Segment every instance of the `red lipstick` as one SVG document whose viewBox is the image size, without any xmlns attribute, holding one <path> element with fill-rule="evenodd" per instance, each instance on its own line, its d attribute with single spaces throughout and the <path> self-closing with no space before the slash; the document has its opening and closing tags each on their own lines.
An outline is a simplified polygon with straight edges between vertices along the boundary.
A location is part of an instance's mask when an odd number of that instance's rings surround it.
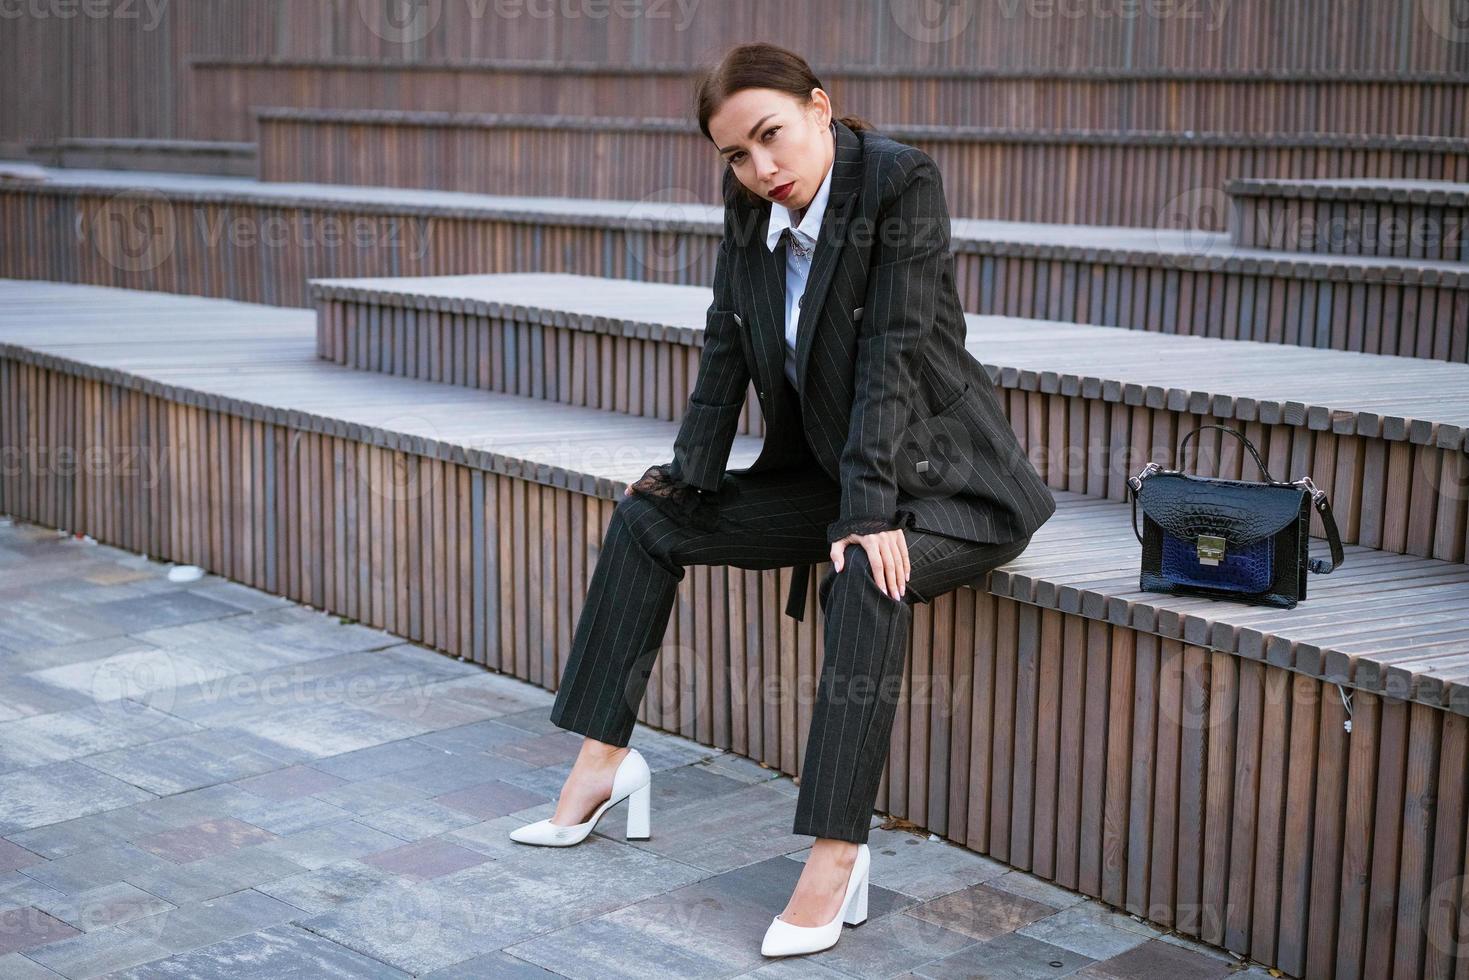
<svg viewBox="0 0 1469 980">
<path fill-rule="evenodd" d="M 771 196 L 778 201 L 783 201 L 790 193 L 794 186 L 794 182 L 790 182 L 775 188 L 771 190 Z"/>
</svg>

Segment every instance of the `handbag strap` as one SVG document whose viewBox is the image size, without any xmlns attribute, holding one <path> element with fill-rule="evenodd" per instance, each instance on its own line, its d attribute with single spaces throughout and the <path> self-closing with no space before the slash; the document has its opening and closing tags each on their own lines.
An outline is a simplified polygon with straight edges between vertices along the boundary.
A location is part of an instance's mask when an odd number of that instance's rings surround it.
<svg viewBox="0 0 1469 980">
<path fill-rule="evenodd" d="M 1176 449 L 1173 468 L 1179 471 L 1184 448 L 1188 440 L 1206 428 L 1218 429 L 1236 436 L 1243 441 L 1267 481 L 1273 483 L 1279 482 L 1274 480 L 1253 443 L 1244 433 L 1233 427 L 1211 423 L 1205 423 L 1186 434 L 1180 441 Z"/>
<path fill-rule="evenodd" d="M 1311 572 L 1323 574 L 1329 573 L 1343 564 L 1344 554 L 1337 526 L 1325 493 L 1313 486 L 1311 490 L 1314 504 L 1321 515 L 1330 549 L 1331 559 L 1309 559 L 1308 566 Z"/>
</svg>

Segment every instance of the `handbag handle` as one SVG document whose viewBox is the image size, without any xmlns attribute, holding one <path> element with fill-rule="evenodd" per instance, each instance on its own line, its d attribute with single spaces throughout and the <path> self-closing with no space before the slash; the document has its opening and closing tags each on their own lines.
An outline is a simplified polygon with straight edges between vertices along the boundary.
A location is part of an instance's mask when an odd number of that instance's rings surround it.
<svg viewBox="0 0 1469 980">
<path fill-rule="evenodd" d="M 1270 474 L 1260 455 L 1251 441 L 1240 431 L 1232 427 L 1210 423 L 1200 424 L 1195 430 L 1188 433 L 1181 439 L 1175 452 L 1174 465 L 1175 470 L 1181 470 L 1180 463 L 1187 440 L 1196 435 L 1205 428 L 1215 428 L 1234 435 L 1243 441 L 1268 483 L 1277 483 Z"/>
</svg>

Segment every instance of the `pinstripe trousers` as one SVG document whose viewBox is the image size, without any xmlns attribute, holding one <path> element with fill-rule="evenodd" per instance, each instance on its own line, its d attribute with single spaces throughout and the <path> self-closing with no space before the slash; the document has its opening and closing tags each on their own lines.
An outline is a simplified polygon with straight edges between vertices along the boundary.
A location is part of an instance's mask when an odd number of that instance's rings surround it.
<svg viewBox="0 0 1469 980">
<path fill-rule="evenodd" d="M 620 500 L 609 523 L 550 716 L 555 725 L 616 746 L 628 743 L 686 566 L 701 564 L 760 570 L 829 560 L 826 526 L 839 517 L 840 487 L 812 462 L 755 475 L 726 473 L 719 489 L 689 517 L 664 508 L 658 499 L 634 492 Z M 893 599 L 875 584 L 865 549 L 849 543 L 842 573 L 829 566 L 818 593 L 825 620 L 823 660 L 801 772 L 793 833 L 865 843 L 884 766 L 907 653 L 911 606 L 970 582 L 1021 553 L 1030 540 L 986 545 L 916 528 L 904 528 L 911 570 L 902 602 Z"/>
</svg>

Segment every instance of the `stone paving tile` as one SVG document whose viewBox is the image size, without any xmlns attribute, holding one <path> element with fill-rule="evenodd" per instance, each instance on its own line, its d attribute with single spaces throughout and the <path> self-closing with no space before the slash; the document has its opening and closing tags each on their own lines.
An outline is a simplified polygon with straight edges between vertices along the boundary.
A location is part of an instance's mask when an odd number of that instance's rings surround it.
<svg viewBox="0 0 1469 980">
<path fill-rule="evenodd" d="M 294 834 L 284 835 L 275 840 L 257 846 L 254 850 L 286 858 L 305 868 L 314 869 L 348 858 L 356 858 L 401 845 L 403 840 L 351 820 L 346 820 L 317 826 Z"/>
<path fill-rule="evenodd" d="M 1020 928 L 1054 913 L 1054 908 L 994 889 L 983 883 L 947 894 L 909 909 L 907 914 L 926 920 L 969 936 L 974 940 L 985 941 L 1014 932 Z"/>
<path fill-rule="evenodd" d="M 801 870 L 798 865 L 781 857 L 775 857 L 659 893 L 599 916 L 506 948 L 512 954 L 572 977 L 654 976 L 725 976 L 754 969 L 766 961 L 759 949 L 760 940 L 774 915 L 784 908 Z M 869 889 L 869 921 L 913 901 L 873 885 Z"/>
<path fill-rule="evenodd" d="M 112 972 L 152 961 L 169 954 L 169 950 L 145 936 L 128 932 L 119 926 L 109 926 L 27 950 L 25 956 L 60 975 L 77 980 L 105 975 Z"/>
<path fill-rule="evenodd" d="M 109 700 L 70 710 L 31 716 L 0 724 L 0 772 L 70 760 L 107 750 L 144 744 L 164 738 L 199 731 L 198 727 L 150 705 L 131 700 Z"/>
<path fill-rule="evenodd" d="M 73 643 L 47 646 L 24 652 L 5 650 L 1 653 L 9 671 L 16 674 L 27 674 L 37 671 L 104 659 L 116 655 L 151 649 L 151 645 L 131 636 L 113 636 Z"/>
<path fill-rule="evenodd" d="M 462 812 L 479 820 L 483 820 L 512 813 L 546 802 L 552 798 L 547 794 L 531 791 L 506 781 L 492 780 L 442 794 L 434 798 L 439 804 Z M 556 790 L 559 798 L 559 781 Z M 610 817 L 610 809 L 606 816 Z"/>
<path fill-rule="evenodd" d="M 32 906 L 0 911 L 0 955 L 29 949 L 79 934 L 80 930 L 60 919 Z"/>
<path fill-rule="evenodd" d="M 711 799 L 694 802 L 679 809 L 674 820 L 661 821 L 657 811 L 652 814 L 652 837 L 639 845 L 710 871 L 722 871 L 809 846 L 812 838 L 791 833 L 796 803 L 766 783 L 749 785 Z"/>
<path fill-rule="evenodd" d="M 371 711 L 343 704 L 292 704 L 288 711 L 279 711 L 250 719 L 247 730 L 234 726 L 221 730 L 230 735 L 249 735 L 278 747 L 279 751 L 290 753 L 293 761 L 310 761 L 423 733 L 428 727 L 414 722 L 388 718 Z"/>
<path fill-rule="evenodd" d="M 15 843 L 0 838 L 0 872 L 10 871 L 43 862 L 46 858 Z"/>
<path fill-rule="evenodd" d="M 777 771 L 671 733 L 637 726 L 631 740 L 654 769 L 654 837 L 625 841 L 625 803 L 613 808 L 586 842 L 574 848 L 541 848 L 513 843 L 509 830 L 550 813 L 582 737 L 548 721 L 553 692 L 211 575 L 183 589 L 165 579 L 167 565 L 116 549 L 84 546 L 43 529 L 0 526 L 0 606 L 21 608 L 0 629 L 0 913 L 33 924 L 29 934 L 0 920 L 0 937 L 42 939 L 22 952 L 0 948 L 0 977 L 229 977 L 430 975 L 435 978 L 585 976 L 935 977 L 974 976 L 1214 977 L 1241 968 L 1227 953 L 1154 928 L 1086 897 L 929 835 L 893 828 L 873 814 L 870 919 L 823 954 L 774 960 L 759 954 L 759 938 L 794 886 L 812 839 L 789 833 L 800 786 Z"/>
<path fill-rule="evenodd" d="M 1077 952 L 1097 960 L 1106 960 L 1143 944 L 1160 935 L 1160 931 L 1112 911 L 1098 902 L 1086 901 L 1055 912 L 1019 928 L 1015 932 Z"/>
<path fill-rule="evenodd" d="M 294 765 L 235 781 L 240 788 L 273 801 L 284 802 L 307 796 L 345 784 L 349 780 L 308 765 Z"/>
<path fill-rule="evenodd" d="M 524 730 L 500 723 L 496 717 L 411 737 L 405 741 L 410 744 L 429 747 L 462 755 L 485 752 L 499 745 L 528 738 L 528 734 Z"/>
<path fill-rule="evenodd" d="M 284 801 L 263 801 L 257 806 L 240 811 L 235 815 L 241 820 L 259 827 L 276 835 L 288 835 L 323 824 L 354 818 L 354 813 L 344 808 L 310 796 Z"/>
<path fill-rule="evenodd" d="M 427 840 L 389 849 L 365 856 L 361 859 L 364 863 L 413 881 L 426 881 L 484 863 L 490 858 L 484 853 L 445 840 Z"/>
<path fill-rule="evenodd" d="M 24 875 L 66 894 L 75 895 L 159 867 L 167 862 L 130 842 L 123 841 L 106 844 L 45 863 L 24 869 Z"/>
<path fill-rule="evenodd" d="M 156 866 L 134 872 L 127 878 L 131 883 L 176 905 L 203 902 L 245 889 L 300 873 L 304 866 L 286 856 L 265 850 L 266 845 L 258 845 L 180 865 L 160 860 Z"/>
<path fill-rule="evenodd" d="M 982 882 L 991 883 L 1009 870 L 1007 866 L 962 847 L 940 840 L 934 840 L 907 831 L 875 829 L 869 832 L 868 842 L 871 861 L 869 881 L 920 899 L 935 898 Z M 790 856 L 804 861 L 809 852 L 808 848 Z"/>
<path fill-rule="evenodd" d="M 169 795 L 268 771 L 300 760 L 269 741 L 249 733 L 230 730 L 204 730 L 151 742 L 142 746 L 92 754 L 85 759 L 87 766 L 159 795 Z"/>
<path fill-rule="evenodd" d="M 0 955 L 0 975 L 9 980 L 55 980 L 62 975 L 43 966 L 21 953 Z"/>
<path fill-rule="evenodd" d="M 901 913 L 874 916 L 869 906 L 869 920 L 857 927 L 844 927 L 842 936 L 837 945 L 819 955 L 822 965 L 845 975 L 868 978 L 892 977 L 931 961 L 951 955 L 975 944 L 974 938 L 924 919 Z M 763 930 L 755 940 L 757 945 Z"/>
<path fill-rule="evenodd" d="M 286 977 L 301 978 L 336 977 L 366 980 L 395 980 L 408 977 L 406 973 L 291 924 L 282 924 L 240 936 L 219 941 L 195 950 L 151 962 L 143 966 L 109 975 L 108 980 L 160 980 L 164 978 L 185 978 L 191 980 L 275 980 Z"/>
<path fill-rule="evenodd" d="M 76 816 L 103 811 L 153 797 L 152 793 L 79 762 L 66 761 L 0 775 L 0 835 L 11 836 L 18 831 L 53 823 Z"/>
<path fill-rule="evenodd" d="M 95 702 L 89 694 L 64 689 L 45 682 L 30 674 L 6 674 L 0 674 L 0 711 L 4 712 L 0 719 L 8 721 L 44 713 L 87 707 Z"/>
<path fill-rule="evenodd" d="M 314 915 L 322 914 L 346 902 L 363 896 L 385 883 L 394 880 L 394 874 L 354 859 L 346 859 L 323 867 L 256 885 L 255 889 Z"/>
<path fill-rule="evenodd" d="M 486 750 L 489 755 L 515 760 L 536 768 L 557 764 L 571 764 L 576 758 L 584 739 L 580 734 L 562 730 L 554 732 L 499 744 Z"/>
<path fill-rule="evenodd" d="M 45 884 L 21 872 L 17 871 L 0 875 L 0 911 L 5 911 L 32 906 L 42 907 L 65 902 L 68 896 L 64 893 Z"/>
<path fill-rule="evenodd" d="M 263 927 L 280 923 L 300 916 L 301 910 L 252 889 L 247 889 L 201 902 L 185 904 L 170 910 L 139 918 L 123 924 L 119 928 L 147 939 L 175 953 L 198 948 L 219 940 L 247 934 Z"/>
<path fill-rule="evenodd" d="M 1063 909 L 1087 900 L 1086 896 L 1025 872 L 1011 870 L 1007 866 L 1004 873 L 985 882 L 993 888 L 1004 891 L 1059 909 Z"/>
<path fill-rule="evenodd" d="M 1089 957 L 1016 933 L 1009 933 L 985 942 L 978 943 L 958 952 L 916 968 L 914 975 L 942 980 L 971 980 L 977 976 L 987 980 L 1041 980 L 1045 978 L 1070 976 L 1094 962 Z M 1184 974 L 1169 980 L 1184 980 Z"/>
<path fill-rule="evenodd" d="M 832 978 L 847 977 L 851 975 L 822 966 L 815 956 L 800 956 L 773 958 L 768 964 L 746 973 L 738 974 L 739 978 L 776 978 L 776 980 L 828 980 Z"/>
<path fill-rule="evenodd" d="M 1185 977 L 1195 980 L 1209 980 L 1238 975 L 1228 963 L 1170 944 L 1154 940 L 1146 942 L 1130 950 L 1078 971 L 1077 976 L 1092 978 L 1113 978 L 1117 980 L 1175 980 Z"/>
<path fill-rule="evenodd" d="M 544 925 L 543 914 L 555 921 L 556 912 L 575 914 L 588 899 L 557 887 L 554 882 L 540 883 L 491 866 L 482 887 L 471 894 L 444 889 L 439 881 L 415 885 L 392 881 L 325 913 L 299 920 L 300 927 L 414 975 L 458 963 L 468 958 L 495 950 Z"/>
<path fill-rule="evenodd" d="M 700 760 L 693 765 L 742 782 L 751 783 L 761 782 L 776 778 L 782 775 L 779 771 L 762 765 L 751 759 L 726 752 Z"/>
<path fill-rule="evenodd" d="M 449 698 L 439 698 L 425 692 L 421 695 L 399 701 L 385 699 L 367 706 L 367 710 L 384 716 L 423 726 L 432 731 L 458 726 L 495 717 L 497 713 L 493 709 L 476 704 Z"/>
<path fill-rule="evenodd" d="M 165 831 L 139 839 L 136 843 L 140 848 L 176 863 L 187 863 L 277 838 L 277 835 L 235 818 L 228 817 Z"/>
<path fill-rule="evenodd" d="M 483 980 L 488 977 L 497 980 L 552 980 L 561 976 L 505 952 L 494 952 L 472 958 L 453 965 L 422 975 L 423 980 Z"/>
<path fill-rule="evenodd" d="M 80 930 L 88 932 L 107 926 L 117 925 L 145 916 L 168 910 L 172 904 L 125 881 L 119 881 L 72 895 L 58 896 L 54 899 L 40 899 L 33 903 L 38 908 Z"/>
<path fill-rule="evenodd" d="M 140 598 L 129 598 L 92 604 L 84 610 L 85 614 L 110 623 L 120 633 L 138 634 L 150 629 L 240 614 L 240 608 L 186 590 L 176 588 L 172 590 Z"/>
</svg>

